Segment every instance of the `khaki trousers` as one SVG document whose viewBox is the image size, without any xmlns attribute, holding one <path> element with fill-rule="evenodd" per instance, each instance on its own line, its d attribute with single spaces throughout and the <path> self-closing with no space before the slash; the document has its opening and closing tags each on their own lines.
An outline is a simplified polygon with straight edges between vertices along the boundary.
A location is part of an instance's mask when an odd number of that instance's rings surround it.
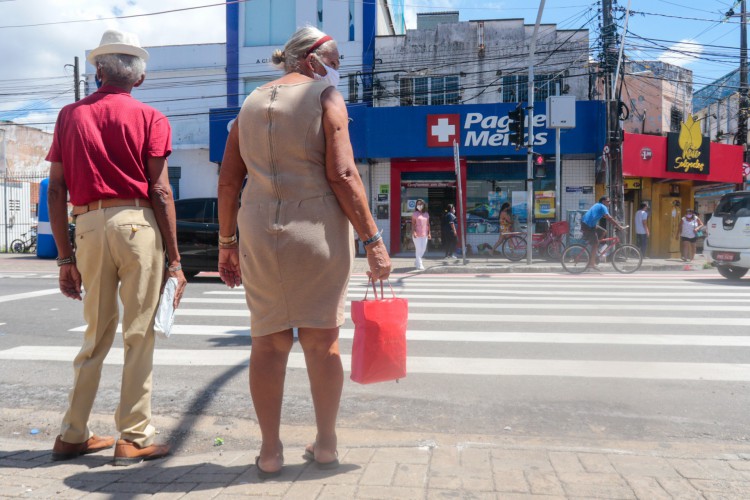
<svg viewBox="0 0 750 500">
<path fill-rule="evenodd" d="M 122 321 L 124 352 L 120 401 L 115 414 L 116 426 L 122 437 L 142 446 L 151 445 L 156 430 L 150 425 L 154 335 L 153 326 L 162 283 L 165 263 L 161 236 L 152 208 L 116 207 L 96 210 L 78 216 L 76 220 L 76 257 L 84 288 L 83 311 L 87 326 L 82 347 L 74 362 L 75 375 L 73 388 L 69 396 L 69 407 L 63 419 L 61 432 L 62 440 L 71 443 L 83 443 L 92 435 L 88 422 L 100 380 L 103 362 L 112 345 L 118 324 L 119 314 L 117 297 L 118 291 L 123 307 Z"/>
</svg>

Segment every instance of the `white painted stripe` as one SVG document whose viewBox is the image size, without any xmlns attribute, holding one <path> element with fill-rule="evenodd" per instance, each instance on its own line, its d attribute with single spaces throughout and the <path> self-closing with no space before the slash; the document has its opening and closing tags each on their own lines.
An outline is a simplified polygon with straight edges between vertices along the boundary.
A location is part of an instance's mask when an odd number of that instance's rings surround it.
<svg viewBox="0 0 750 500">
<path fill-rule="evenodd" d="M 604 328 L 610 324 L 647 325 L 665 325 L 676 326 L 680 325 L 733 326 L 750 326 L 750 318 L 717 318 L 683 317 L 626 316 L 571 316 L 538 314 L 528 315 L 495 315 L 469 314 L 409 313 L 409 321 L 430 321 L 472 323 L 479 322 L 496 322 L 500 320 L 504 323 L 564 323 L 568 324 L 581 323 L 600 325 Z M 625 312 L 632 308 L 624 307 L 620 309 Z M 539 307 L 544 310 L 546 305 Z"/>
<path fill-rule="evenodd" d="M 661 334 L 601 334 L 532 332 L 525 331 L 512 332 L 421 330 L 408 329 L 407 338 L 411 341 L 429 342 L 516 343 L 619 345 L 703 346 L 736 347 L 750 347 L 750 336 L 679 335 Z M 173 325 L 172 335 L 217 336 L 250 337 L 250 328 L 246 326 L 191 325 Z M 339 338 L 345 340 L 353 339 L 354 330 L 349 328 L 341 328 Z M 85 332 L 86 325 L 68 330 L 72 332 Z M 117 330 L 119 334 L 123 331 L 121 323 Z"/>
<path fill-rule="evenodd" d="M 443 289 L 447 288 L 456 290 L 468 288 L 473 289 L 492 289 L 508 291 L 510 289 L 526 289 L 531 288 L 542 289 L 546 287 L 551 290 L 559 290 L 602 289 L 615 291 L 630 290 L 681 290 L 685 289 L 711 291 L 715 290 L 724 292 L 735 290 L 739 294 L 748 294 L 748 288 L 736 286 L 722 286 L 702 284 L 676 284 L 672 285 L 622 284 L 617 282 L 584 284 L 576 283 L 551 283 L 542 287 L 539 283 L 522 282 L 518 283 L 489 283 L 479 280 L 473 283 L 447 283 Z M 392 284 L 395 291 L 411 289 L 420 290 L 424 289 L 435 290 L 435 283 L 411 282 L 402 285 Z M 349 291 L 360 291 L 364 293 L 366 286 L 356 286 L 349 285 Z M 384 288 L 387 293 L 390 289 Z"/>
<path fill-rule="evenodd" d="M 743 301 L 743 306 L 733 306 L 727 305 L 715 306 L 703 305 L 699 303 L 687 305 L 681 304 L 659 305 L 649 303 L 635 304 L 631 301 L 627 304 L 627 309 L 642 311 L 692 311 L 715 312 L 731 312 L 744 313 L 748 312 L 747 301 Z M 457 304 L 453 301 L 439 302 L 432 301 L 428 302 L 410 301 L 409 308 L 444 308 L 447 304 L 462 309 L 518 310 L 537 310 L 541 307 L 539 303 L 483 303 Z M 575 303 L 556 303 L 550 301 L 560 299 L 550 297 L 545 299 L 543 306 L 545 310 L 557 309 L 591 311 L 592 303 L 579 304 Z M 247 303 L 242 299 L 202 299 L 188 298 L 182 300 L 182 303 L 217 304 L 234 305 Z M 606 304 L 613 301 L 609 300 L 597 300 L 595 310 L 620 310 L 625 309 L 621 301 L 617 301 L 613 304 Z M 561 300 L 572 301 L 583 301 L 576 298 L 567 298 Z M 409 294 L 399 295 L 405 298 L 414 298 Z"/>
<path fill-rule="evenodd" d="M 585 297 L 596 297 L 603 300 L 619 300 L 619 298 L 631 298 L 647 300 L 652 298 L 685 299 L 695 299 L 704 302 L 723 302 L 727 301 L 750 302 L 750 293 L 730 293 L 708 292 L 704 290 L 697 290 L 692 293 L 658 292 L 609 292 L 603 297 L 601 291 L 594 292 L 578 291 L 574 292 L 543 290 L 538 291 L 520 290 L 510 290 L 505 287 L 497 290 L 482 290 L 481 294 L 458 293 L 446 288 L 411 290 L 394 290 L 399 297 L 430 298 L 450 298 L 458 300 L 491 299 L 521 299 L 531 297 L 542 299 L 553 297 L 557 300 L 581 300 Z M 206 291 L 202 295 L 213 296 L 245 296 L 244 292 L 239 293 L 231 291 Z M 361 300 L 365 295 L 362 290 L 348 290 L 348 300 Z M 197 298 L 190 301 L 201 302 Z M 235 299 L 245 303 L 244 299 Z"/>
<path fill-rule="evenodd" d="M 532 359 L 508 359 L 429 357 L 409 357 L 407 361 L 407 373 L 411 374 L 537 376 L 667 380 L 734 381 L 750 381 L 750 364 L 599 361 Z M 249 360 L 250 348 L 243 350 L 216 349 L 208 351 L 196 350 L 156 349 L 154 355 L 154 364 L 161 366 L 233 366 L 247 364 Z M 79 351 L 78 347 L 60 346 L 22 346 L 0 351 L 0 359 L 11 361 L 52 361 L 71 362 Z M 124 357 L 123 348 L 112 348 L 105 361 L 107 365 L 122 365 Z M 305 368 L 304 354 L 290 353 L 288 367 L 300 369 Z M 351 356 L 342 354 L 342 362 L 345 368 L 351 366 Z"/>
<path fill-rule="evenodd" d="M 501 320 L 506 323 L 584 323 L 591 324 L 672 325 L 743 326 L 750 326 L 750 318 L 712 318 L 690 317 L 616 316 L 572 316 L 537 314 L 531 315 L 485 314 L 452 314 L 430 313 L 413 313 L 409 315 L 409 321 L 433 321 L 471 323 L 480 322 L 494 322 Z M 250 313 L 246 310 L 187 309 L 178 309 L 175 315 L 182 316 L 228 317 L 248 317 Z M 632 308 L 623 307 L 619 310 L 632 310 Z"/>
<path fill-rule="evenodd" d="M 551 300 L 582 301 L 589 297 L 596 297 L 597 302 L 606 301 L 623 303 L 622 299 L 627 299 L 627 302 L 687 302 L 687 299 L 694 299 L 703 302 L 733 302 L 750 303 L 750 294 L 725 293 L 707 292 L 703 290 L 699 290 L 694 293 L 684 293 L 638 292 L 626 293 L 612 292 L 603 297 L 601 292 L 562 292 L 554 295 L 550 290 L 536 291 L 521 290 L 517 292 L 508 290 L 498 291 L 484 291 L 480 294 L 458 293 L 443 288 L 434 290 L 406 291 L 396 291 L 396 297 L 423 299 L 479 300 L 522 300 L 532 297 L 537 300 Z M 209 295 L 210 299 L 198 298 L 183 298 L 182 303 L 222 303 L 214 300 L 231 301 L 226 304 L 245 304 L 244 293 L 241 294 L 243 298 L 215 299 L 214 295 L 233 296 L 234 292 L 209 291 L 202 294 Z M 347 300 L 361 300 L 365 295 L 359 290 L 350 290 L 347 296 Z"/>
<path fill-rule="evenodd" d="M 55 288 L 56 289 L 51 289 L 28 292 L 10 295 L 0 296 L 0 303 L 13 301 L 16 300 L 22 300 L 37 297 L 55 294 L 61 293 L 59 289 Z"/>
</svg>

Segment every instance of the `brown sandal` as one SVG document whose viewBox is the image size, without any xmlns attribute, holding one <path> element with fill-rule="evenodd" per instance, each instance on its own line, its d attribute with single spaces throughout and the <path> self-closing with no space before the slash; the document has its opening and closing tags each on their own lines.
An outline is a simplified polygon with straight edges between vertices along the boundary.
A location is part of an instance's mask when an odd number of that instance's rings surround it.
<svg viewBox="0 0 750 500">
<path fill-rule="evenodd" d="M 312 445 L 312 450 L 306 449 L 302 457 L 306 462 L 311 463 L 315 463 L 317 468 L 321 470 L 330 470 L 338 468 L 340 465 L 338 458 L 338 450 L 335 451 L 336 457 L 334 460 L 327 462 L 321 462 L 316 460 L 314 453 L 315 444 Z"/>
</svg>

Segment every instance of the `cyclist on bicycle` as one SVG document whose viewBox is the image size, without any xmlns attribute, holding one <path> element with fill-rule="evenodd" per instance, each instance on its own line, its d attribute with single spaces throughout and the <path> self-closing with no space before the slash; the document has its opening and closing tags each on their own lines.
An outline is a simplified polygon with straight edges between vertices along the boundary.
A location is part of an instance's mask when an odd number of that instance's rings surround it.
<svg viewBox="0 0 750 500">
<path fill-rule="evenodd" d="M 598 227 L 599 219 L 604 218 L 610 221 L 616 226 L 618 230 L 624 229 L 610 216 L 608 208 L 611 202 L 610 197 L 605 195 L 600 198 L 598 203 L 595 203 L 584 215 L 581 220 L 581 226 L 584 238 L 589 244 L 591 248 L 588 267 L 597 270 L 597 250 L 599 237 L 597 233 L 599 231 L 605 232 L 603 228 Z"/>
</svg>

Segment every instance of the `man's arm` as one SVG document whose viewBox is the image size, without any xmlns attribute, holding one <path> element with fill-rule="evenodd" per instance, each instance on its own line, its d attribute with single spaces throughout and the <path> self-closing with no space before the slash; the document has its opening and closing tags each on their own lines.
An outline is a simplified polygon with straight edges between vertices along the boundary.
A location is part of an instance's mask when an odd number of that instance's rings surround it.
<svg viewBox="0 0 750 500">
<path fill-rule="evenodd" d="M 51 227 L 59 258 L 64 259 L 72 257 L 74 253 L 69 237 L 67 203 L 68 190 L 64 179 L 62 162 L 51 162 L 48 190 L 48 209 Z M 59 286 L 62 293 L 66 296 L 81 301 L 81 276 L 75 263 L 60 265 L 59 280 Z"/>
<path fill-rule="evenodd" d="M 178 278 L 178 283 L 174 300 L 174 307 L 178 306 L 186 285 L 187 281 L 181 268 L 176 232 L 176 215 L 171 187 L 169 183 L 167 163 L 166 157 L 152 157 L 147 160 L 147 171 L 149 178 L 149 196 L 161 235 L 167 252 L 169 268 L 178 269 L 174 271 L 168 271 L 168 276 Z"/>
<path fill-rule="evenodd" d="M 610 214 L 606 214 L 605 213 L 604 218 L 610 221 L 616 226 L 618 230 L 623 230 L 623 228 Z"/>
</svg>

